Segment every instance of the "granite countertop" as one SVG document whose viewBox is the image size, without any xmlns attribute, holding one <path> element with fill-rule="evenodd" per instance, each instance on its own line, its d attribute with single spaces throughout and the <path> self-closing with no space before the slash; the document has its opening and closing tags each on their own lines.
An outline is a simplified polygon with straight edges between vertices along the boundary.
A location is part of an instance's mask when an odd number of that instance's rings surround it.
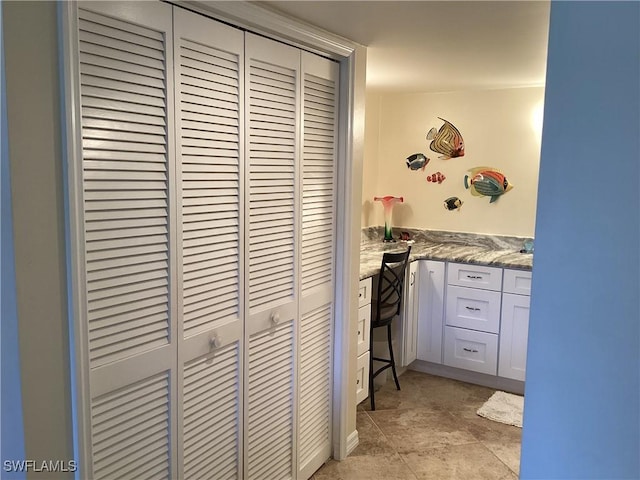
<svg viewBox="0 0 640 480">
<path fill-rule="evenodd" d="M 533 253 L 519 253 L 525 240 L 532 240 L 531 238 L 472 234 L 465 233 L 408 229 L 394 229 L 394 238 L 399 238 L 400 230 L 409 232 L 412 242 L 398 241 L 391 243 L 382 242 L 383 235 L 380 227 L 370 227 L 363 230 L 361 239 L 360 258 L 360 280 L 376 275 L 379 272 L 382 258 L 384 252 L 399 251 L 406 250 L 407 246 L 411 245 L 410 261 L 425 259 L 485 265 L 508 268 L 528 270 L 532 270 Z"/>
</svg>

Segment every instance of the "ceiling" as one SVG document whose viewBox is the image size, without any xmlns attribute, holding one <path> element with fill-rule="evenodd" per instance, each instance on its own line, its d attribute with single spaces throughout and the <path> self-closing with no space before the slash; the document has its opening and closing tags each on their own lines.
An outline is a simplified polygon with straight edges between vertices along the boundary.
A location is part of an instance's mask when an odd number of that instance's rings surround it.
<svg viewBox="0 0 640 480">
<path fill-rule="evenodd" d="M 544 85 L 545 77 L 550 1 L 325 1 L 307 0 L 303 1 L 260 1 L 256 3 L 351 40 L 367 47 L 367 88 L 389 92 L 435 92 L 539 86 Z"/>
</svg>

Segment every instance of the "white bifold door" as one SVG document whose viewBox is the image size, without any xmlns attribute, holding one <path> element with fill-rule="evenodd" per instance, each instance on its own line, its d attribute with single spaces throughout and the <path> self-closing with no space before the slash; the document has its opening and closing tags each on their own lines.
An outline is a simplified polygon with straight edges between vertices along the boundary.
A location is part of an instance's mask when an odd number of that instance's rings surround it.
<svg viewBox="0 0 640 480">
<path fill-rule="evenodd" d="M 338 67 L 337 63 L 161 2 L 84 2 L 66 7 L 71 27 L 71 92 L 74 100 L 78 154 L 70 159 L 70 202 L 75 246 L 76 358 L 80 372 L 78 418 L 82 477 L 95 479 L 224 478 L 268 479 L 309 478 L 331 454 L 332 363 Z"/>
</svg>

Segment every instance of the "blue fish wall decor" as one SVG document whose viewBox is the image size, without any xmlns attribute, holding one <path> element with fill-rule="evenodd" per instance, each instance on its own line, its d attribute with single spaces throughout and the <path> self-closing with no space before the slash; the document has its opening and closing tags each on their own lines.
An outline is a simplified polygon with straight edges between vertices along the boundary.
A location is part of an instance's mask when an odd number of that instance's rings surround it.
<svg viewBox="0 0 640 480">
<path fill-rule="evenodd" d="M 509 191 L 514 187 L 509 182 L 504 174 L 498 170 L 490 167 L 477 167 L 469 170 L 470 174 L 464 176 L 464 184 L 465 188 L 470 190 L 471 194 L 475 196 L 486 196 L 490 197 L 490 203 L 494 202 L 502 195 Z"/>
<path fill-rule="evenodd" d="M 427 164 L 429 163 L 430 159 L 425 156 L 424 154 L 420 153 L 416 153 L 409 156 L 406 160 L 406 164 L 409 169 L 413 171 L 418 170 L 424 170 Z"/>
</svg>

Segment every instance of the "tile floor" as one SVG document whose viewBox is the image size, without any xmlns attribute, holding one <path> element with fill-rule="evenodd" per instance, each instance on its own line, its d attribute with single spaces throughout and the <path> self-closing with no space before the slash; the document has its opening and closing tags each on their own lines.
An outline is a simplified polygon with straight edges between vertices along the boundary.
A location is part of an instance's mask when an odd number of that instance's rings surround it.
<svg viewBox="0 0 640 480">
<path fill-rule="evenodd" d="M 344 480 L 414 480 L 419 479 L 442 480 L 518 480 L 521 429 L 478 417 L 476 411 L 496 390 L 414 371 L 408 371 L 399 377 L 402 390 L 397 392 L 393 381 L 387 382 L 376 394 L 376 410 L 371 412 L 368 399 L 357 407 L 357 428 L 359 435 L 359 446 L 342 462 L 330 460 L 313 475 L 313 480 L 339 479 Z"/>
</svg>

